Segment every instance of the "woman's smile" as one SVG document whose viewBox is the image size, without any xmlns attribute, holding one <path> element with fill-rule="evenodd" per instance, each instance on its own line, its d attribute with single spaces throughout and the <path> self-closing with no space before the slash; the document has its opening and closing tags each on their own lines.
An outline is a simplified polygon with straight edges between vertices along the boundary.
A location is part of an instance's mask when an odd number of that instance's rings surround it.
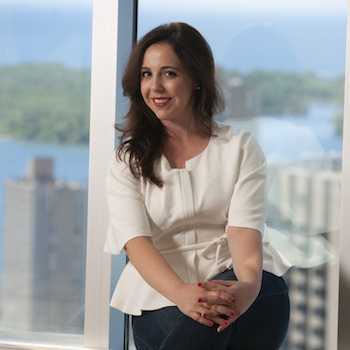
<svg viewBox="0 0 350 350">
<path fill-rule="evenodd" d="M 140 77 L 140 90 L 144 101 L 162 123 L 176 122 L 187 123 L 193 116 L 193 103 L 196 84 L 172 48 L 168 43 L 158 43 L 150 46 L 145 52 L 141 68 Z"/>
<path fill-rule="evenodd" d="M 172 98 L 153 98 L 154 105 L 159 108 L 167 106 L 170 103 L 171 99 Z"/>
</svg>

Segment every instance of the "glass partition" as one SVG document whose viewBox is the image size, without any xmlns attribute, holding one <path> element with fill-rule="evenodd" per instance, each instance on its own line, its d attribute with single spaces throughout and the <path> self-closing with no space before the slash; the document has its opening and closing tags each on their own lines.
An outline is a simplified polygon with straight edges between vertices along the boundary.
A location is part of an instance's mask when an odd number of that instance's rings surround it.
<svg viewBox="0 0 350 350">
<path fill-rule="evenodd" d="M 85 262 L 86 248 L 88 159 L 92 12 L 92 0 L 48 1 L 4 1 L 0 3 L 0 221 L 0 342 L 14 342 L 82 346 L 84 330 Z"/>
<path fill-rule="evenodd" d="M 339 241 L 341 173 L 342 165 L 342 137 L 347 11 L 347 0 L 298 2 L 282 3 L 270 0 L 238 2 L 234 1 L 173 1 L 165 6 L 158 0 L 139 0 L 138 37 L 160 24 L 177 21 L 186 22 L 199 30 L 211 45 L 216 62 L 218 79 L 226 100 L 226 109 L 216 120 L 230 124 L 235 128 L 251 130 L 258 139 L 267 157 L 269 174 L 269 206 L 267 222 L 271 238 L 281 247 L 290 262 L 294 265 L 285 276 L 290 291 L 291 307 L 291 316 L 288 334 L 282 349 L 305 349 L 332 350 L 337 347 L 338 297 L 338 281 L 339 271 L 337 250 Z"/>
</svg>

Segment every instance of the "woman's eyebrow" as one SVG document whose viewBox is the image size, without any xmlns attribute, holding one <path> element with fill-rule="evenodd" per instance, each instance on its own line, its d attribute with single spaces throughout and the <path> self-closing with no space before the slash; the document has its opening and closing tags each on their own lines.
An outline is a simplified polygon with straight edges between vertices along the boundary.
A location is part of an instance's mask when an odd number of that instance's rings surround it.
<svg viewBox="0 0 350 350">
<path fill-rule="evenodd" d="M 164 66 L 160 68 L 162 69 L 160 70 L 172 69 L 178 71 L 179 71 L 181 70 L 173 66 Z"/>
<path fill-rule="evenodd" d="M 163 66 L 159 69 L 162 70 L 172 69 L 180 72 L 181 70 L 173 66 Z M 151 69 L 145 66 L 144 66 L 139 69 L 143 70 L 151 70 Z"/>
</svg>

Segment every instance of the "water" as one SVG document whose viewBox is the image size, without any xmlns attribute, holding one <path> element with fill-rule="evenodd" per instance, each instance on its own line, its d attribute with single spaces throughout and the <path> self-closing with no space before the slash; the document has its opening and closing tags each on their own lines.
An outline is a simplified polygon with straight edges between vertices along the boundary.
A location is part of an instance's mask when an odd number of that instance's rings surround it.
<svg viewBox="0 0 350 350">
<path fill-rule="evenodd" d="M 326 156 L 330 154 L 341 154 L 342 150 L 342 137 L 336 134 L 336 129 L 335 124 L 332 120 L 335 114 L 342 110 L 339 106 L 335 105 L 315 104 L 311 104 L 307 115 L 275 116 L 271 117 L 267 116 L 259 118 L 258 132 L 259 132 L 258 138 L 263 148 L 268 160 L 282 163 L 295 161 L 303 161 L 308 154 Z"/>
</svg>

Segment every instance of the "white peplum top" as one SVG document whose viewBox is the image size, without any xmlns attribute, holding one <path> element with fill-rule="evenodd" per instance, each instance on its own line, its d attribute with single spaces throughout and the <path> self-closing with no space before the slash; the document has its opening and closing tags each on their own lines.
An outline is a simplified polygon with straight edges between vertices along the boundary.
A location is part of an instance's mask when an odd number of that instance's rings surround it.
<svg viewBox="0 0 350 350">
<path fill-rule="evenodd" d="M 162 189 L 144 179 L 136 179 L 125 162 L 117 160 L 115 154 L 109 165 L 106 183 L 110 222 L 104 250 L 110 254 L 119 254 L 130 239 L 141 236 L 152 237 L 153 243 L 174 270 L 185 283 L 193 283 L 213 278 L 223 270 L 233 266 L 227 242 L 226 230 L 230 226 L 253 228 L 261 232 L 263 243 L 263 269 L 279 276 L 285 273 L 291 265 L 270 241 L 265 222 L 267 206 L 266 183 L 266 164 L 265 157 L 259 145 L 250 132 L 239 132 L 224 124 L 217 124 L 207 147 L 203 152 L 186 162 L 184 169 L 171 168 L 166 158 L 162 156 L 156 165 L 164 184 Z M 143 310 L 154 310 L 174 304 L 147 284 L 139 274 L 130 261 L 126 266 L 119 280 L 112 297 L 111 306 L 127 314 L 140 315 Z"/>
</svg>

